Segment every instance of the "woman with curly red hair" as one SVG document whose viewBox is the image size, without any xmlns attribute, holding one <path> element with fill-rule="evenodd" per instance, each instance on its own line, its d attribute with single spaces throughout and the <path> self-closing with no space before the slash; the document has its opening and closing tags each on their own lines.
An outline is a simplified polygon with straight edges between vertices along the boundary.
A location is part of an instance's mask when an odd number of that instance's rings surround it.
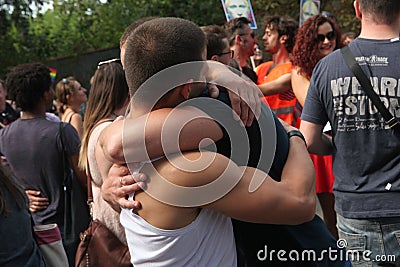
<svg viewBox="0 0 400 267">
<path fill-rule="evenodd" d="M 321 59 L 342 46 L 341 39 L 341 33 L 337 24 L 332 20 L 322 15 L 317 15 L 305 21 L 301 28 L 297 31 L 295 44 L 292 52 L 291 59 L 294 66 L 291 77 L 292 87 L 295 95 L 299 103 L 303 106 L 306 98 L 312 72 L 315 66 Z M 319 156 L 310 154 L 314 164 L 316 172 L 316 191 L 322 210 L 325 222 L 328 228 L 333 235 L 338 238 L 336 223 L 336 214 L 334 210 L 334 198 L 332 189 L 334 178 L 332 168 L 332 156 Z"/>
</svg>

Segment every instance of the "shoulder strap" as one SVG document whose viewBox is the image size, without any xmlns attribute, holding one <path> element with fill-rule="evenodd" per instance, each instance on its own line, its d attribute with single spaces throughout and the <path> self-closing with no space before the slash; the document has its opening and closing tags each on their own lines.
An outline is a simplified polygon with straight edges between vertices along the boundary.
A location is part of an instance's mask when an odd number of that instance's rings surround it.
<svg viewBox="0 0 400 267">
<path fill-rule="evenodd" d="M 400 124 L 398 119 L 391 114 L 389 110 L 385 107 L 383 103 L 373 89 L 370 81 L 359 65 L 355 60 L 354 56 L 348 46 L 346 46 L 340 50 L 346 63 L 353 72 L 362 87 L 367 95 L 386 121 L 390 128 L 394 128 L 396 130 L 400 132 Z"/>
<path fill-rule="evenodd" d="M 76 112 L 72 111 L 70 111 L 65 118 L 65 121 L 69 123 L 71 123 L 71 122 L 73 115 L 78 114 Z M 70 119 L 67 119 L 68 118 Z"/>
<path fill-rule="evenodd" d="M 91 217 L 93 218 L 93 200 L 92 185 L 91 180 L 92 180 L 89 163 L 89 159 L 87 157 L 87 194 L 88 198 L 87 200 L 87 204 L 89 207 Z M 101 122 L 102 123 L 104 122 L 113 121 L 113 119 L 106 119 L 102 121 Z M 99 121 L 96 125 L 100 124 L 100 123 Z"/>
<path fill-rule="evenodd" d="M 68 156 L 67 158 L 64 142 L 64 135 L 63 122 L 59 122 L 59 132 L 62 149 L 62 163 L 64 179 L 63 178 L 64 187 L 67 183 L 68 184 L 66 172 L 67 164 L 66 165 L 66 160 L 68 160 Z"/>
</svg>

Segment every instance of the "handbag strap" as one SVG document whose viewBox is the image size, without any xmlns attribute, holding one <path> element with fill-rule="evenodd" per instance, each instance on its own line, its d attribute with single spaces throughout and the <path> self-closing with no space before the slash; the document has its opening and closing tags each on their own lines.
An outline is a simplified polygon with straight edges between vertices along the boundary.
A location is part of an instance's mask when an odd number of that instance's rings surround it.
<svg viewBox="0 0 400 267">
<path fill-rule="evenodd" d="M 91 174 L 89 165 L 89 161 L 87 158 L 87 194 L 88 198 L 87 200 L 87 204 L 89 207 L 90 215 L 93 220 L 93 197 L 92 188 L 91 179 L 92 181 Z"/>
<path fill-rule="evenodd" d="M 396 129 L 400 134 L 400 124 L 398 119 L 392 115 L 382 102 L 379 97 L 373 89 L 370 81 L 359 65 L 356 61 L 353 54 L 348 46 L 346 46 L 341 49 L 341 52 L 346 63 L 352 71 L 367 95 L 378 110 L 389 126 L 391 128 Z"/>
</svg>

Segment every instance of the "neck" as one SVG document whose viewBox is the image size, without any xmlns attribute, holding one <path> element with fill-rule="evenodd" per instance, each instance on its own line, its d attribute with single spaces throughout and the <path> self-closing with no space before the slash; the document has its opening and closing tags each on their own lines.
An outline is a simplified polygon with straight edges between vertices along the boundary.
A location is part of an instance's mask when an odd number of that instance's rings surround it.
<svg viewBox="0 0 400 267">
<path fill-rule="evenodd" d="M 360 37 L 368 39 L 382 40 L 395 38 L 399 37 L 400 27 L 396 22 L 392 25 L 382 24 L 378 24 L 368 17 L 364 16 L 361 21 L 361 28 Z"/>
<path fill-rule="evenodd" d="M 281 47 L 278 51 L 278 52 L 272 55 L 272 58 L 275 65 L 284 64 L 290 62 L 289 54 L 286 49 L 285 47 Z"/>
<path fill-rule="evenodd" d="M 71 109 L 73 112 L 78 113 L 80 112 L 80 109 L 81 105 L 72 104 L 68 104 L 67 107 L 67 109 Z"/>
<path fill-rule="evenodd" d="M 242 49 L 241 50 L 238 46 L 234 46 L 234 47 L 231 48 L 234 50 L 234 56 L 236 60 L 237 60 L 241 67 L 245 66 L 247 62 L 246 63 L 247 57 L 243 52 Z"/>
<path fill-rule="evenodd" d="M 45 110 L 38 110 L 34 111 L 21 111 L 21 119 L 31 119 L 40 118 L 44 118 L 46 117 Z"/>
</svg>

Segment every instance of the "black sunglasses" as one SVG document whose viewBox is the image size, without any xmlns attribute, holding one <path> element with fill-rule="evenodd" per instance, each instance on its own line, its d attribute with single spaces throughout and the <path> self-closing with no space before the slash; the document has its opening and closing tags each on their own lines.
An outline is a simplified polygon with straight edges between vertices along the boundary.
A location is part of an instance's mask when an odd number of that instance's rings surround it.
<svg viewBox="0 0 400 267">
<path fill-rule="evenodd" d="M 230 58 L 233 58 L 234 56 L 234 50 L 231 50 L 227 52 L 223 52 L 216 55 L 220 56 L 225 55 L 227 54 L 230 54 Z"/>
<path fill-rule="evenodd" d="M 336 35 L 334 31 L 331 31 L 326 34 L 327 35 L 319 34 L 317 36 L 317 41 L 320 42 L 324 42 L 326 37 L 329 41 L 333 41 L 336 37 Z"/>
<path fill-rule="evenodd" d="M 121 64 L 121 59 L 117 58 L 113 58 L 115 59 L 112 59 L 104 61 L 99 62 L 97 68 L 98 69 L 103 65 L 108 64 L 114 62 Z"/>
</svg>

